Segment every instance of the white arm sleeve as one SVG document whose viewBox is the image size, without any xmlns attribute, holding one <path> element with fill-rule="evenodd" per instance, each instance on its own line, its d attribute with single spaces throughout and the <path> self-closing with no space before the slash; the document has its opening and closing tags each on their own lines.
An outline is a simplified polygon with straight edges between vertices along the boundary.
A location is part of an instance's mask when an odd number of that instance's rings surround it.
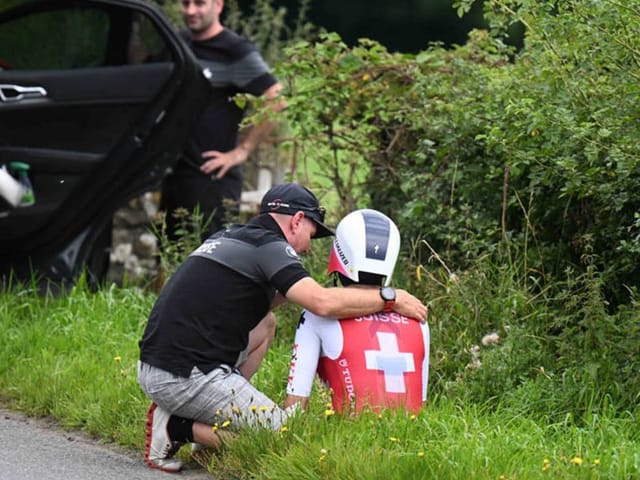
<svg viewBox="0 0 640 480">
<path fill-rule="evenodd" d="M 300 322 L 296 331 L 294 342 L 294 347 L 291 360 L 287 388 L 287 394 L 295 395 L 303 397 L 309 397 L 311 392 L 321 350 L 320 338 L 314 330 L 311 319 L 316 316 L 310 312 L 304 311 L 301 316 Z"/>
<path fill-rule="evenodd" d="M 428 325 L 425 321 L 425 323 L 421 324 L 421 330 L 423 335 L 424 347 L 424 352 L 425 354 L 423 362 L 423 388 L 422 397 L 423 403 L 427 398 L 428 383 L 429 375 L 429 368 L 430 346 L 430 330 Z"/>
<path fill-rule="evenodd" d="M 295 334 L 293 355 L 291 361 L 287 389 L 287 394 L 305 397 L 310 395 L 320 356 L 328 356 L 335 359 L 342 351 L 342 336 L 339 322 L 334 319 L 319 317 L 308 311 L 304 311 Z"/>
</svg>

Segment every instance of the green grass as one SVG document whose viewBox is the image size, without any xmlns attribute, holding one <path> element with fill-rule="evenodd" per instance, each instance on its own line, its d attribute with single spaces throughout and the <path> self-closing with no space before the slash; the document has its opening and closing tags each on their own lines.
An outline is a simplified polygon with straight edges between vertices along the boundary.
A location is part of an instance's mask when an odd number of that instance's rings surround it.
<svg viewBox="0 0 640 480">
<path fill-rule="evenodd" d="M 640 437 L 637 420 L 630 416 L 593 415 L 578 426 L 568 418 L 565 422 L 535 420 L 526 415 L 526 409 L 491 405 L 464 404 L 444 397 L 432 398 L 419 416 L 387 411 L 380 415 L 366 413 L 354 419 L 327 414 L 328 393 L 317 384 L 308 413 L 292 420 L 282 432 L 247 431 L 204 466 L 217 478 L 304 479 L 429 479 L 433 478 L 514 479 L 631 479 L 640 477 Z M 27 290 L 0 294 L 0 330 L 3 334 L 0 355 L 0 398 L 5 406 L 30 415 L 54 417 L 64 428 L 78 428 L 102 440 L 137 450 L 142 457 L 144 441 L 144 422 L 148 401 L 136 383 L 137 344 L 155 296 L 136 289 L 105 289 L 93 294 L 81 284 L 64 298 L 42 298 Z M 277 401 L 283 400 L 296 308 L 289 307 L 279 314 L 281 329 L 254 382 Z M 186 448 L 179 455 L 187 457 Z"/>
<path fill-rule="evenodd" d="M 603 421 L 593 425 L 593 429 L 578 429 L 564 425 L 540 425 L 524 417 L 513 416 L 507 411 L 490 413 L 474 406 L 462 407 L 440 401 L 430 405 L 417 417 L 387 413 L 381 416 L 369 414 L 353 419 L 331 417 L 323 420 L 321 412 L 304 417 L 273 441 L 257 443 L 265 449 L 259 452 L 258 461 L 249 452 L 255 453 L 255 441 L 247 437 L 242 438 L 228 450 L 237 457 L 248 456 L 242 467 L 257 477 L 279 479 L 310 478 L 389 479 L 471 478 L 475 479 L 526 478 L 628 478 L 638 463 L 637 444 L 621 433 L 632 427 L 631 423 Z M 216 472 L 224 463 L 224 459 L 213 466 Z"/>
</svg>

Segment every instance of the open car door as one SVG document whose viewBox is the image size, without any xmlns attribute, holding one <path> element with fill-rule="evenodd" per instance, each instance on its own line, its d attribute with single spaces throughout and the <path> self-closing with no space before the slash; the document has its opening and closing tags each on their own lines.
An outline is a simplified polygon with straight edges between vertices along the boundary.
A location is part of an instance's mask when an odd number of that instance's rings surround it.
<svg viewBox="0 0 640 480">
<path fill-rule="evenodd" d="M 143 0 L 48 0 L 29 2 L 0 13 L 0 164 L 15 176 L 11 169 L 16 163 L 26 165 L 36 202 L 29 206 L 14 206 L 0 197 L 0 280 L 43 278 L 57 282 L 73 282 L 86 266 L 93 279 L 99 280 L 107 273 L 111 215 L 132 198 L 158 186 L 168 167 L 173 165 L 188 131 L 206 101 L 208 85 L 194 56 L 159 10 Z"/>
</svg>

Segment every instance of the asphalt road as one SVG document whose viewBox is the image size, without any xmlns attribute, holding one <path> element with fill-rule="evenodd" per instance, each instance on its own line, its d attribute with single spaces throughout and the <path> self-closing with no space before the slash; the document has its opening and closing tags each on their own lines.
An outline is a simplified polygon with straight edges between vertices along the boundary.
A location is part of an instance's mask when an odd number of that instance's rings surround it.
<svg viewBox="0 0 640 480">
<path fill-rule="evenodd" d="M 81 433 L 64 431 L 50 421 L 27 418 L 20 414 L 0 408 L 0 477 L 3 480 L 170 480 L 214 480 L 215 476 L 206 472 L 196 464 L 188 464 L 180 474 L 170 474 L 149 468 L 144 462 L 142 455 L 130 452 L 115 446 L 102 444 Z"/>
</svg>

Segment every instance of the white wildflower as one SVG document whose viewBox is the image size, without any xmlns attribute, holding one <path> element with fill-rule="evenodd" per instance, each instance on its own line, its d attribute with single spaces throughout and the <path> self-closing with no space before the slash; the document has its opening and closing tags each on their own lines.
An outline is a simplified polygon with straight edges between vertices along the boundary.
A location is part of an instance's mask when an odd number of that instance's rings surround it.
<svg viewBox="0 0 640 480">
<path fill-rule="evenodd" d="M 494 332 L 483 336 L 481 342 L 485 347 L 498 344 L 500 340 L 498 333 Z"/>
</svg>

